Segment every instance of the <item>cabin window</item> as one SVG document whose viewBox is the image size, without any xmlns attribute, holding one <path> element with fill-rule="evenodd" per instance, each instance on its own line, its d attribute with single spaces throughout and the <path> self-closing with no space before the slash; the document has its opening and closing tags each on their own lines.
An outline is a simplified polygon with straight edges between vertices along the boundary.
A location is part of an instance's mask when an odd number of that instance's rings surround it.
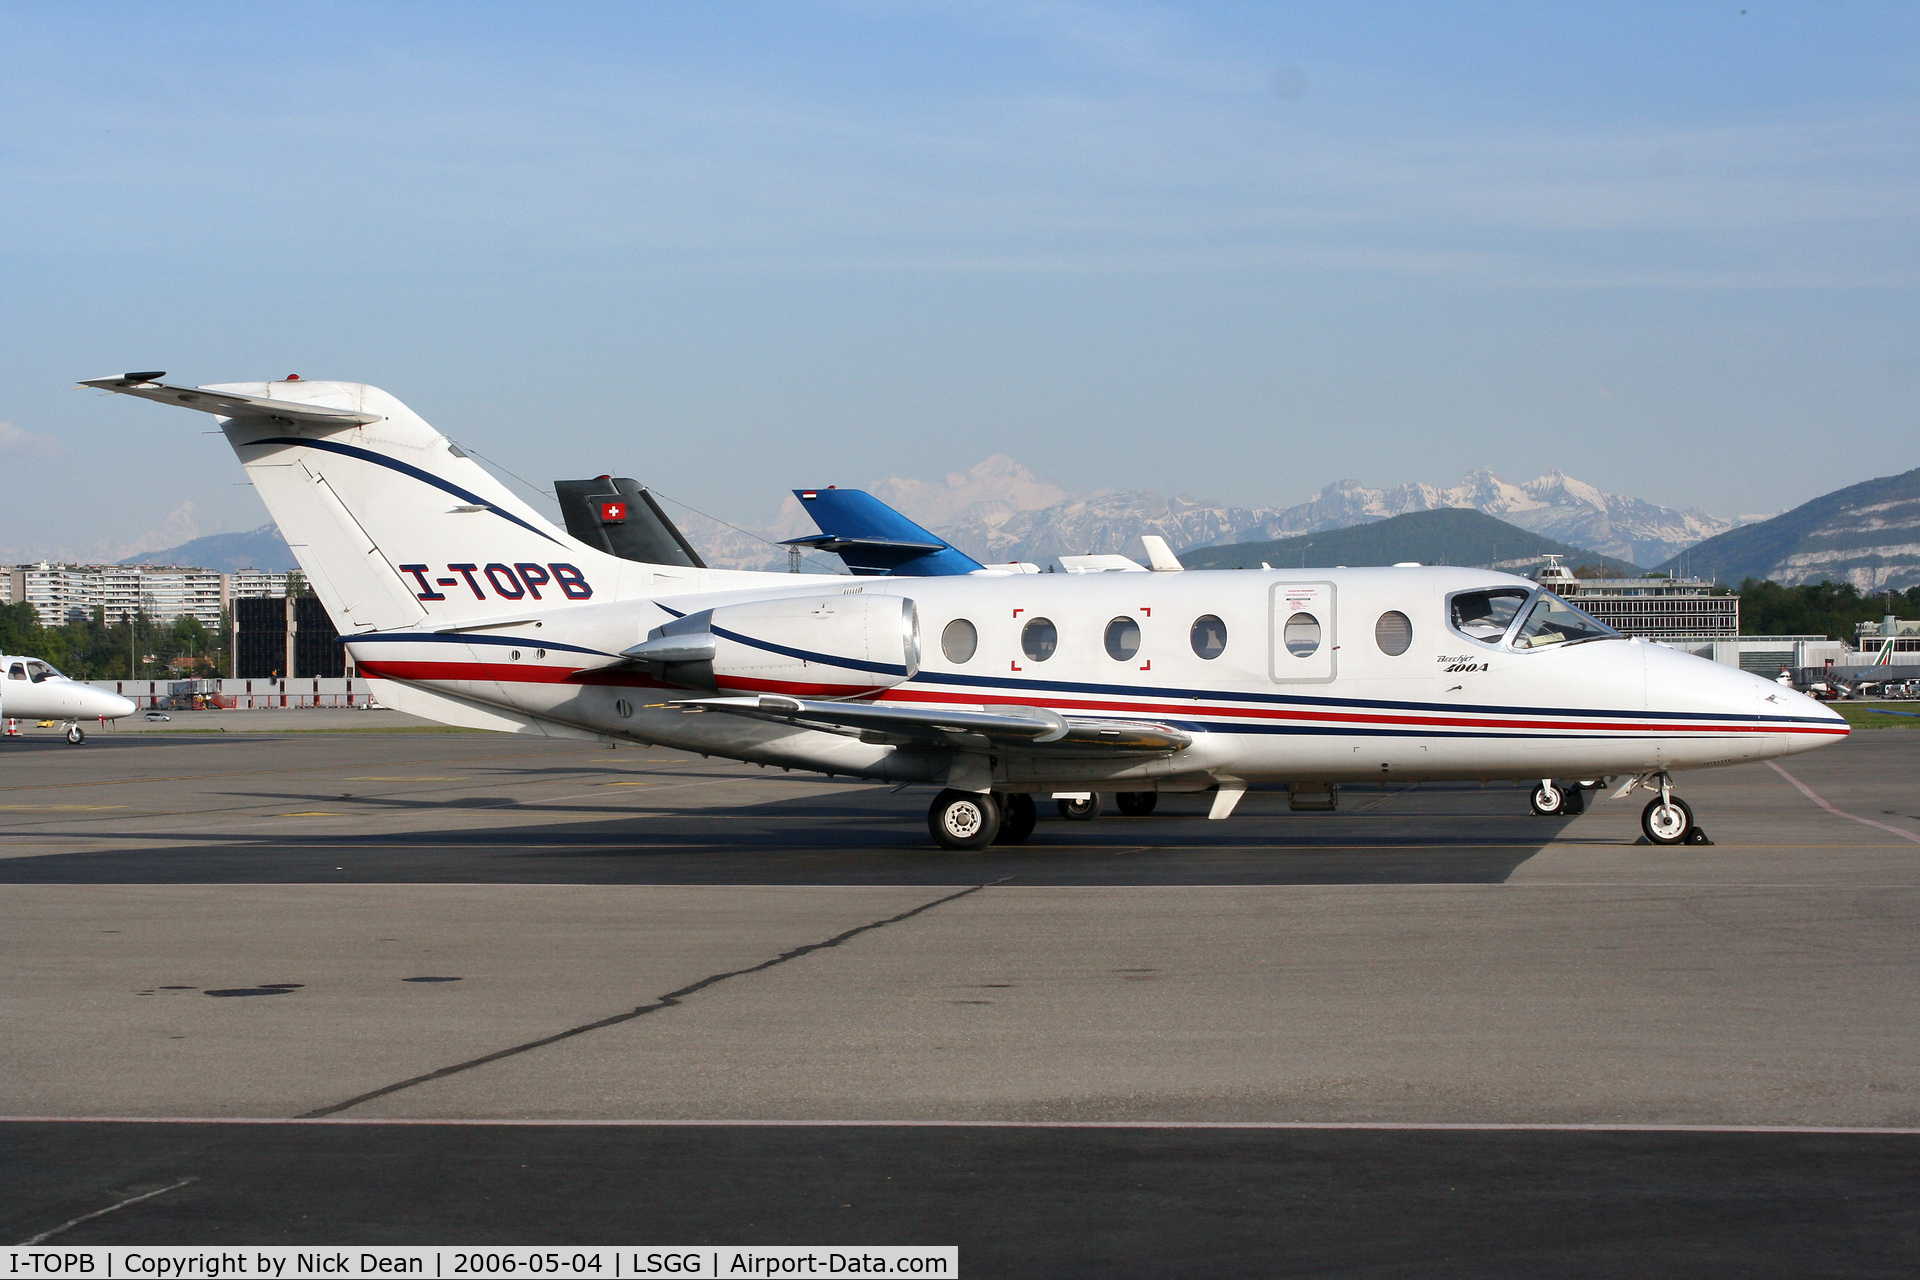
<svg viewBox="0 0 1920 1280">
<path fill-rule="evenodd" d="M 1129 661 L 1138 654 L 1141 643 L 1141 633 L 1137 622 L 1130 617 L 1114 617 L 1106 627 L 1104 640 L 1107 653 L 1116 661 Z"/>
<path fill-rule="evenodd" d="M 943 631 L 941 641 L 942 652 L 948 661 L 955 664 L 963 664 L 970 660 L 977 650 L 977 630 L 969 620 L 955 619 L 947 624 Z"/>
<path fill-rule="evenodd" d="M 1406 652 L 1412 642 L 1412 630 L 1409 618 L 1401 611 L 1388 611 L 1380 616 L 1376 624 L 1376 643 L 1382 652 L 1390 656 L 1398 656 Z"/>
<path fill-rule="evenodd" d="M 24 663 L 15 662 L 11 665 L 8 675 L 9 679 L 25 681 L 28 678 L 26 668 Z"/>
<path fill-rule="evenodd" d="M 1288 652 L 1295 658 L 1306 658 L 1317 652 L 1322 642 L 1322 627 L 1317 617 L 1308 612 L 1295 612 L 1287 619 L 1283 629 L 1283 643 Z"/>
<path fill-rule="evenodd" d="M 1525 602 L 1529 592 L 1519 588 L 1497 588 L 1486 590 L 1462 593 L 1452 597 L 1450 605 L 1450 617 L 1453 628 L 1469 638 L 1497 644 Z"/>
<path fill-rule="evenodd" d="M 1022 649 L 1028 659 L 1034 662 L 1042 662 L 1053 656 L 1057 646 L 1057 627 L 1047 618 L 1034 618 L 1025 625 L 1021 634 Z"/>
<path fill-rule="evenodd" d="M 1551 593 L 1542 591 L 1529 611 L 1514 640 L 1514 647 L 1524 649 L 1587 640 L 1619 637 L 1618 633 Z"/>
<path fill-rule="evenodd" d="M 1218 616 L 1205 615 L 1195 620 L 1190 633 L 1190 640 L 1194 653 L 1203 659 L 1211 660 L 1218 657 L 1224 651 L 1227 641 L 1227 631 L 1224 623 Z"/>
</svg>

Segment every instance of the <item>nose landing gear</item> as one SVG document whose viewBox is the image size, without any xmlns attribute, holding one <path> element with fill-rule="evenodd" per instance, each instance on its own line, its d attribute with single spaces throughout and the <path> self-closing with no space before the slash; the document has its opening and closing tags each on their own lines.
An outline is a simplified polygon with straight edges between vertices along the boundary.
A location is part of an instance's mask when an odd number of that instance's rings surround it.
<svg viewBox="0 0 1920 1280">
<path fill-rule="evenodd" d="M 1673 795 L 1670 776 L 1663 773 L 1658 775 L 1659 796 L 1648 803 L 1642 813 L 1641 822 L 1643 833 L 1650 844 L 1661 846 L 1688 845 L 1710 845 L 1714 843 L 1697 823 L 1688 803 Z M 1631 780 L 1619 794 L 1623 795 L 1645 782 L 1644 777 Z"/>
<path fill-rule="evenodd" d="M 85 732 L 79 724 L 71 723 L 66 728 L 65 737 L 68 744 L 79 745 L 85 742 Z"/>
</svg>

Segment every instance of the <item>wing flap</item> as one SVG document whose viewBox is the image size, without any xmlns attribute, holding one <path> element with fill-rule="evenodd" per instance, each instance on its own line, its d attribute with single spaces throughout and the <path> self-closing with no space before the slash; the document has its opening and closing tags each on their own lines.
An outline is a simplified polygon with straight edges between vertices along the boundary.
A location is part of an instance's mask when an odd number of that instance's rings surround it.
<svg viewBox="0 0 1920 1280">
<path fill-rule="evenodd" d="M 800 699 L 777 694 L 752 697 L 696 698 L 675 702 L 680 707 L 745 716 L 810 727 L 832 729 L 953 747 L 979 747 L 983 742 L 1002 749 L 1069 750 L 1079 754 L 1155 754 L 1181 751 L 1192 743 L 1192 735 L 1165 725 L 1139 721 L 1068 718 L 1045 708 L 1008 706 L 992 712 Z"/>
</svg>

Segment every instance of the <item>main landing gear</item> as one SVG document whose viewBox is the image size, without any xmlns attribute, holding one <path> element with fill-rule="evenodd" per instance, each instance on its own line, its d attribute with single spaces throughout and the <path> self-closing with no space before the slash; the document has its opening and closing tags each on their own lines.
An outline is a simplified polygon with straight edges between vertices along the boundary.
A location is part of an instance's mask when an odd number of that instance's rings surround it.
<svg viewBox="0 0 1920 1280">
<path fill-rule="evenodd" d="M 1532 812 L 1539 816 L 1574 817 L 1585 810 L 1585 790 L 1577 784 L 1558 783 L 1551 779 L 1542 779 L 1530 797 Z"/>
<path fill-rule="evenodd" d="M 1023 793 L 1003 793 L 983 794 L 947 789 L 939 793 L 932 802 L 928 815 L 929 828 L 934 840 L 944 848 L 955 850 L 978 850 L 997 844 L 1020 844 L 1031 835 L 1037 824 L 1037 809 L 1031 796 Z"/>
</svg>

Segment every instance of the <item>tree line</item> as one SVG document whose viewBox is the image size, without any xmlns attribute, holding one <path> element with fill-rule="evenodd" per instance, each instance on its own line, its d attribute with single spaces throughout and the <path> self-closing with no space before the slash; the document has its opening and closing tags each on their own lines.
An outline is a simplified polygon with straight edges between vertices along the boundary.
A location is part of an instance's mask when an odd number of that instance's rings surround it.
<svg viewBox="0 0 1920 1280">
<path fill-rule="evenodd" d="M 210 678 L 225 675 L 232 637 L 232 610 L 223 611 L 219 629 L 210 629 L 195 617 L 185 616 L 160 624 L 139 613 L 108 622 L 98 606 L 90 618 L 51 627 L 41 626 L 33 604 L 22 602 L 0 608 L 0 652 L 37 656 L 71 678 L 85 680 Z"/>
</svg>

